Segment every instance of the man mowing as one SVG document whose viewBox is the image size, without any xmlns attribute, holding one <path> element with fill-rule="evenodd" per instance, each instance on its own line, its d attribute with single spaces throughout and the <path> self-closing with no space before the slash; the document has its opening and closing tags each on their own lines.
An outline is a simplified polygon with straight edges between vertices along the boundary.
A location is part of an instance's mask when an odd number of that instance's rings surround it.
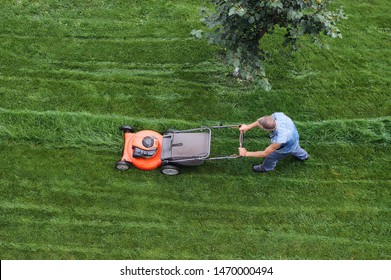
<svg viewBox="0 0 391 280">
<path fill-rule="evenodd" d="M 239 147 L 239 154 L 244 157 L 251 157 L 264 158 L 263 164 L 252 166 L 253 171 L 258 173 L 272 171 L 275 167 L 278 161 L 289 155 L 291 155 L 300 160 L 304 161 L 308 159 L 309 155 L 299 144 L 299 135 L 295 125 L 291 119 L 283 113 L 277 112 L 269 116 L 265 116 L 260 118 L 252 124 L 242 124 L 239 129 L 245 133 L 255 127 L 258 127 L 266 131 L 270 132 L 270 140 L 271 144 L 265 149 L 262 151 L 248 151 L 244 148 Z"/>
</svg>

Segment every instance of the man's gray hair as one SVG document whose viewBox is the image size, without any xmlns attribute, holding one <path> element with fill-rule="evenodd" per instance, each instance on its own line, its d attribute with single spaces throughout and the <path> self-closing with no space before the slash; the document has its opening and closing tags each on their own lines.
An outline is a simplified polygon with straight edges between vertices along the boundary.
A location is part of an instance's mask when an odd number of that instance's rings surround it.
<svg viewBox="0 0 391 280">
<path fill-rule="evenodd" d="M 265 116 L 258 119 L 258 123 L 263 129 L 270 130 L 274 130 L 276 127 L 276 123 L 273 117 L 271 116 Z"/>
</svg>

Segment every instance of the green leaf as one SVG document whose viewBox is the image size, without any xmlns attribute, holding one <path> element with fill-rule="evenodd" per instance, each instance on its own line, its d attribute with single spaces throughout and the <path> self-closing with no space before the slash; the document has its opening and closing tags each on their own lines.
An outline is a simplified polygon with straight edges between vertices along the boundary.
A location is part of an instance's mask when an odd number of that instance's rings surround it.
<svg viewBox="0 0 391 280">
<path fill-rule="evenodd" d="M 191 36 L 192 35 L 198 39 L 201 39 L 203 37 L 202 34 L 203 31 L 201 30 L 192 30 L 191 32 Z"/>
<path fill-rule="evenodd" d="M 240 7 L 241 8 L 237 9 L 236 14 L 237 14 L 242 17 L 243 16 L 246 14 L 246 10 Z"/>
<path fill-rule="evenodd" d="M 235 14 L 236 14 L 236 7 L 232 7 L 229 11 L 228 15 L 231 16 Z"/>
<path fill-rule="evenodd" d="M 272 87 L 269 81 L 267 80 L 269 79 L 263 78 L 258 80 L 258 85 L 259 85 L 264 89 L 267 91 L 269 91 L 273 88 Z"/>
</svg>

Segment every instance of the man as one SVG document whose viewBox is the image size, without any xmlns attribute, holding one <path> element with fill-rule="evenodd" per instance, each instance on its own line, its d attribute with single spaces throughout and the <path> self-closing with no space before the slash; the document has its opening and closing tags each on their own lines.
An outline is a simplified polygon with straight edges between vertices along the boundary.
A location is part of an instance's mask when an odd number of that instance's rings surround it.
<svg viewBox="0 0 391 280">
<path fill-rule="evenodd" d="M 258 165 L 253 165 L 253 171 L 258 173 L 270 171 L 274 169 L 278 161 L 289 155 L 293 156 L 300 160 L 304 161 L 309 158 L 309 154 L 299 146 L 299 134 L 292 120 L 283 113 L 278 112 L 268 116 L 262 117 L 253 123 L 248 125 L 244 124 L 239 127 L 241 131 L 246 132 L 254 127 L 258 127 L 271 133 L 270 136 L 271 143 L 265 150 L 252 152 L 248 151 L 244 148 L 239 148 L 239 155 L 246 157 L 250 157 L 265 158 L 262 164 Z"/>
</svg>

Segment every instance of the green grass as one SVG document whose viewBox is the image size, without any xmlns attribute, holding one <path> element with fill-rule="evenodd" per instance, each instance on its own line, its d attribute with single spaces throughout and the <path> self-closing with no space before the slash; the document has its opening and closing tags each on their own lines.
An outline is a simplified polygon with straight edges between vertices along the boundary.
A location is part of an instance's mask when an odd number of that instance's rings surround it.
<svg viewBox="0 0 391 280">
<path fill-rule="evenodd" d="M 391 259 L 391 147 L 391 49 L 388 1 L 342 2 L 349 19 L 341 23 L 344 40 L 330 41 L 331 50 L 319 49 L 303 40 L 301 50 L 290 59 L 275 57 L 266 68 L 274 89 L 268 93 L 230 78 L 231 70 L 221 61 L 221 50 L 202 41 L 193 40 L 189 34 L 193 28 L 202 28 L 197 11 L 208 1 L 120 1 L 91 0 L 87 1 L 10 1 L 3 1 L 0 19 L 0 259 Z M 300 133 L 302 146 L 311 153 L 311 159 L 304 163 L 288 158 L 280 162 L 274 172 L 261 175 L 251 173 L 251 165 L 258 160 L 245 158 L 225 161 L 210 161 L 199 167 L 185 168 L 180 176 L 162 176 L 158 170 L 145 172 L 134 169 L 122 173 L 114 169 L 114 163 L 120 159 L 123 141 L 118 127 L 123 124 L 134 125 L 137 130 L 148 129 L 163 131 L 169 128 L 183 129 L 223 123 L 246 123 L 276 111 L 283 111 L 295 120 Z M 225 155 L 237 152 L 238 130 L 212 131 L 212 154 Z M 259 131 L 250 131 L 245 138 L 245 146 L 252 150 L 267 146 L 267 135 Z M 276 37 L 266 37 L 263 43 L 273 46 L 281 40 Z"/>
</svg>

